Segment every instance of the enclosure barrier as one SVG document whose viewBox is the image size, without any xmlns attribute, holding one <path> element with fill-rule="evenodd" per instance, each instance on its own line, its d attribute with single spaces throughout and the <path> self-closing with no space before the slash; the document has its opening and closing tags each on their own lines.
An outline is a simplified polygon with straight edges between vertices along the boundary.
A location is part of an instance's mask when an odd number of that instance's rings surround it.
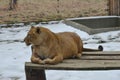
<svg viewBox="0 0 120 80">
<path fill-rule="evenodd" d="M 93 70 L 91 71 L 96 70 L 120 70 L 120 51 L 105 51 L 101 52 L 83 52 L 83 54 L 81 58 L 82 59 L 67 59 L 63 61 L 63 62 L 56 65 L 45 65 L 35 64 L 30 62 L 26 62 L 25 65 L 26 80 L 46 80 L 46 77 L 45 70 L 77 70 L 75 71 L 82 70 Z"/>
<path fill-rule="evenodd" d="M 81 30 L 86 32 L 91 35 L 92 34 L 97 34 L 98 33 L 111 31 L 120 30 L 120 17 L 118 16 L 103 16 L 99 17 L 100 16 L 96 17 L 91 17 L 77 18 L 72 18 L 64 20 L 63 23 L 64 23 L 73 27 Z"/>
</svg>

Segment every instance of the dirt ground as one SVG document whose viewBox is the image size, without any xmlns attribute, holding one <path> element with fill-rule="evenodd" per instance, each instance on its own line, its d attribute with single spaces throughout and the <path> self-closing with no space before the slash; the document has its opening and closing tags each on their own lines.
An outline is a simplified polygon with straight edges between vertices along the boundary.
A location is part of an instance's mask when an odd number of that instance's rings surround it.
<svg viewBox="0 0 120 80">
<path fill-rule="evenodd" d="M 18 0 L 18 8 L 15 10 L 11 10 L 7 9 L 9 8 L 9 1 L 11 0 L 0 0 L 0 24 L 7 23 L 11 23 L 28 22 L 38 22 L 54 20 L 59 20 L 67 18 L 77 17 L 90 16 L 99 16 L 108 15 L 107 6 L 108 0 Z"/>
</svg>

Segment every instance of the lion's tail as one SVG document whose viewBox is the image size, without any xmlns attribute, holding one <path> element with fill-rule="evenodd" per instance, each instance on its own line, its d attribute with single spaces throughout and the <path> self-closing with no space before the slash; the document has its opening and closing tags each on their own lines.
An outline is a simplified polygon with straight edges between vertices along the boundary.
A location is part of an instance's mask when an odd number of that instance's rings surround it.
<svg viewBox="0 0 120 80">
<path fill-rule="evenodd" d="M 87 52 L 90 51 L 103 51 L 103 46 L 99 45 L 98 49 L 95 49 L 83 48 L 83 51 Z"/>
</svg>

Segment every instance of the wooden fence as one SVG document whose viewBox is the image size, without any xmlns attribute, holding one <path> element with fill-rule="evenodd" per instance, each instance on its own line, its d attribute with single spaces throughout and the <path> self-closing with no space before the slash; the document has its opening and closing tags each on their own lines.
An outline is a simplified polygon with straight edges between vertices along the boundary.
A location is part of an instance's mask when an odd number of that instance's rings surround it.
<svg viewBox="0 0 120 80">
<path fill-rule="evenodd" d="M 109 0 L 109 15 L 115 15 L 120 16 L 120 0 Z"/>
</svg>

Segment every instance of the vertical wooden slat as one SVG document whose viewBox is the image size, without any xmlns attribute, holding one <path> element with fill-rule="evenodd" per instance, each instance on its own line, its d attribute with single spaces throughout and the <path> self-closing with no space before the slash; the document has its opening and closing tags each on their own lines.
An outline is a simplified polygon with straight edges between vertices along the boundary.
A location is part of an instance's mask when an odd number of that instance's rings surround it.
<svg viewBox="0 0 120 80">
<path fill-rule="evenodd" d="M 119 0 L 113 0 L 115 1 L 114 5 L 115 9 L 114 7 L 115 13 L 115 15 L 118 15 L 118 11 L 120 10 L 118 10 L 119 6 L 118 8 L 119 5 L 118 4 Z"/>
<path fill-rule="evenodd" d="M 116 7 L 115 10 L 116 8 L 116 13 L 118 16 L 118 1 L 120 0 L 116 0 L 116 5 L 115 3 Z"/>
<path fill-rule="evenodd" d="M 120 13 L 120 0 L 109 0 L 109 15 L 118 15 L 119 17 Z"/>
<path fill-rule="evenodd" d="M 112 3 L 113 5 L 112 1 L 114 0 L 108 0 L 109 4 L 109 15 L 110 15 L 114 14 L 111 12 L 113 12 L 113 8 L 111 7 L 113 7 Z"/>
<path fill-rule="evenodd" d="M 118 16 L 120 16 L 120 0 L 119 0 L 118 5 L 119 5 L 118 7 L 119 13 L 118 11 Z"/>
<path fill-rule="evenodd" d="M 116 5 L 117 3 L 116 7 L 117 5 L 117 15 L 120 16 L 120 0 L 117 0 Z"/>
<path fill-rule="evenodd" d="M 32 69 L 25 67 L 26 79 L 27 80 L 46 80 L 45 70 L 36 69 Z"/>
</svg>

